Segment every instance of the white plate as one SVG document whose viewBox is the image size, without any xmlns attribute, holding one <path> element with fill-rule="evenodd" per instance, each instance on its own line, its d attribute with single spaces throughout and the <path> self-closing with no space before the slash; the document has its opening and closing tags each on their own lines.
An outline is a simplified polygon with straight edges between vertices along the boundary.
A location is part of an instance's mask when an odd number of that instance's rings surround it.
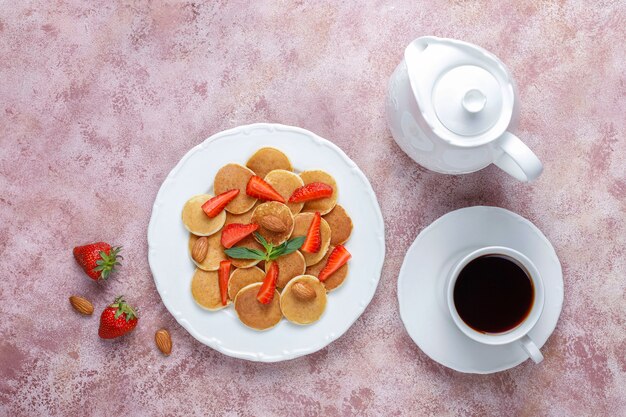
<svg viewBox="0 0 626 417">
<path fill-rule="evenodd" d="M 335 145 L 304 129 L 276 124 L 254 124 L 239 127 L 216 134 L 188 152 L 165 179 L 156 197 L 148 230 L 149 262 L 157 289 L 167 309 L 186 330 L 199 341 L 227 355 L 248 360 L 268 362 L 287 360 L 312 353 L 326 346 L 346 332 L 362 313 L 375 293 L 383 264 L 385 251 L 383 219 L 376 197 L 368 180 L 355 164 Z M 346 246 L 352 255 L 349 268 L 349 276 L 341 287 L 330 293 L 325 313 L 318 322 L 307 326 L 296 326 L 284 319 L 274 328 L 264 332 L 258 332 L 243 326 L 231 307 L 215 312 L 206 311 L 198 307 L 191 296 L 190 285 L 194 268 L 188 253 L 188 234 L 181 221 L 181 210 L 187 199 L 194 195 L 213 191 L 213 180 L 218 169 L 229 162 L 244 164 L 255 151 L 265 145 L 281 149 L 291 160 L 296 171 L 319 169 L 329 172 L 337 181 L 339 192 L 338 203 L 344 207 L 352 218 L 354 226 L 352 235 Z"/>
<path fill-rule="evenodd" d="M 470 339 L 457 328 L 452 319 L 446 304 L 444 287 L 449 271 L 460 258 L 471 251 L 486 246 L 506 246 L 524 253 L 537 267 L 544 281 L 545 291 L 544 310 L 538 322 L 528 334 L 539 348 L 544 344 L 556 326 L 563 302 L 563 285 L 561 265 L 551 244 L 538 228 L 521 216 L 501 208 L 478 206 L 453 211 L 439 218 L 420 233 L 407 252 L 398 280 L 398 295 L 401 318 L 411 338 L 429 357 L 443 365 L 461 372 L 483 374 L 496 372 L 512 368 L 529 358 L 518 343 L 498 346 L 487 346 Z"/>
</svg>

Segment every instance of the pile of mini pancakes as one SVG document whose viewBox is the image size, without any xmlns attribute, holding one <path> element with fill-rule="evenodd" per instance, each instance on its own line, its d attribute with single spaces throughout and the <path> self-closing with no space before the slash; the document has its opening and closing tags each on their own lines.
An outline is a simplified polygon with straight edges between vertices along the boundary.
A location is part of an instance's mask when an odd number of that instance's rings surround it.
<svg viewBox="0 0 626 417">
<path fill-rule="evenodd" d="M 206 310 L 215 311 L 233 304 L 237 315 L 243 324 L 257 330 L 267 330 L 278 324 L 283 316 L 291 322 L 302 325 L 313 323 L 321 317 L 326 307 L 327 293 L 339 287 L 348 276 L 348 264 L 344 265 L 321 283 L 317 277 L 326 264 L 329 256 L 335 246 L 345 243 L 349 238 L 353 227 L 351 219 L 342 206 L 337 204 L 338 191 L 335 179 L 329 173 L 319 170 L 314 170 L 295 173 L 289 158 L 279 150 L 267 147 L 258 150 L 247 162 L 245 166 L 235 163 L 226 164 L 217 173 L 214 180 L 214 195 L 238 188 L 240 193 L 215 218 L 209 218 L 202 209 L 202 205 L 214 196 L 208 193 L 194 196 L 186 202 L 182 212 L 183 223 L 190 233 L 189 244 L 190 255 L 195 243 L 202 236 L 208 236 L 208 251 L 203 261 L 198 262 L 191 258 L 196 266 L 191 285 L 192 296 L 197 304 Z M 261 223 L 262 217 L 270 215 L 278 217 L 288 227 L 286 231 L 277 233 L 262 226 L 256 231 L 270 243 L 277 246 L 291 238 L 306 235 L 316 211 L 321 214 L 321 249 L 316 253 L 296 251 L 269 262 L 254 260 L 229 258 L 224 251 L 221 241 L 221 232 L 225 226 L 234 223 Z M 274 201 L 263 202 L 246 194 L 246 186 L 250 178 L 255 175 L 261 177 L 275 189 L 285 200 L 286 204 Z M 296 189 L 313 182 L 322 182 L 331 186 L 333 190 L 332 196 L 300 203 L 288 203 L 289 198 Z M 279 267 L 277 289 L 271 302 L 264 305 L 257 300 L 258 293 L 271 262 L 277 262 Z M 228 304 L 224 306 L 221 300 L 218 275 L 219 263 L 224 260 L 231 260 L 233 269 L 228 282 Z M 304 300 L 293 291 L 293 285 L 301 281 L 315 291 L 315 296 Z M 252 234 L 234 245 L 263 251 L 263 247 Z"/>
</svg>

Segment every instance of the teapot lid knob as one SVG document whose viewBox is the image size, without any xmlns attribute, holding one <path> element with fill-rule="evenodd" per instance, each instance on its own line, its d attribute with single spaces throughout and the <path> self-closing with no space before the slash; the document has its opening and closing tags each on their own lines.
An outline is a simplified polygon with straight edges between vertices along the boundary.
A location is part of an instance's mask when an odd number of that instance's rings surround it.
<svg viewBox="0 0 626 417">
<path fill-rule="evenodd" d="M 470 89 L 464 94 L 462 101 L 462 105 L 465 110 L 471 113 L 477 113 L 483 110 L 485 106 L 487 99 L 485 95 L 481 90 L 475 89 Z"/>
<path fill-rule="evenodd" d="M 453 68 L 443 74 L 435 84 L 432 94 L 432 100 L 436 116 L 446 129 L 463 136 L 474 136 L 482 134 L 491 128 L 500 120 L 503 108 L 503 92 L 499 82 L 490 72 L 480 66 L 470 65 L 462 65 Z"/>
</svg>

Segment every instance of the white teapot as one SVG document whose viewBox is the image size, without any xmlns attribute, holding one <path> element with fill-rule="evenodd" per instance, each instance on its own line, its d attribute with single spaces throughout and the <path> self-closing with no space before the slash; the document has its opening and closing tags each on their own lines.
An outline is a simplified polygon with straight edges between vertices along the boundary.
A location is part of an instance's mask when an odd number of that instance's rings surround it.
<svg viewBox="0 0 626 417">
<path fill-rule="evenodd" d="M 411 158 L 428 169 L 447 174 L 461 174 L 477 171 L 493 163 L 512 176 L 523 181 L 531 181 L 541 174 L 543 167 L 536 155 L 516 136 L 508 131 L 515 124 L 519 108 L 516 96 L 516 87 L 508 70 L 497 57 L 480 47 L 461 41 L 428 36 L 415 39 L 405 50 L 404 59 L 395 70 L 389 82 L 386 109 L 388 123 L 394 139 Z"/>
</svg>

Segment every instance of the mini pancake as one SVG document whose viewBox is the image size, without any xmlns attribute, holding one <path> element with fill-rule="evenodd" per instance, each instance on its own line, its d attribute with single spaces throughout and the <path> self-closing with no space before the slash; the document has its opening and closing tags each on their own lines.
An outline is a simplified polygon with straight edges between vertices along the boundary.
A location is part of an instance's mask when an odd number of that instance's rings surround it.
<svg viewBox="0 0 626 417">
<path fill-rule="evenodd" d="M 338 194 L 338 188 L 335 179 L 329 174 L 324 171 L 318 170 L 311 171 L 305 171 L 299 174 L 305 185 L 315 182 L 321 182 L 333 187 L 333 194 L 329 197 L 305 202 L 302 212 L 314 212 L 319 211 L 322 216 L 330 212 L 336 205 Z"/>
<path fill-rule="evenodd" d="M 280 301 L 280 306 L 285 318 L 293 323 L 301 325 L 310 324 L 318 320 L 322 315 L 325 310 L 327 301 L 326 289 L 316 277 L 308 275 L 301 275 L 291 280 L 284 289 L 281 294 Z M 294 295 L 293 286 L 299 282 L 305 283 L 315 290 L 316 296 L 311 300 L 303 300 Z"/>
<path fill-rule="evenodd" d="M 234 214 L 226 211 L 226 218 L 224 223 L 224 227 L 230 224 L 236 223 L 245 224 L 249 224 L 252 216 L 253 210 L 248 210 L 247 212 L 239 214 Z M 258 205 L 258 200 L 257 203 Z"/>
<path fill-rule="evenodd" d="M 277 262 L 279 269 L 279 273 L 277 281 L 277 288 L 283 288 L 294 277 L 304 274 L 306 266 L 304 257 L 300 251 L 295 251 L 293 253 L 279 257 L 273 261 L 267 262 L 265 266 L 266 273 L 269 269 L 269 268 L 273 262 Z"/>
<path fill-rule="evenodd" d="M 257 242 L 253 235 L 250 235 L 245 238 L 233 246 L 236 247 L 244 247 L 252 249 L 256 249 L 263 252 L 264 250 L 263 246 Z M 232 265 L 238 268 L 249 268 L 256 265 L 261 261 L 252 259 L 241 259 L 227 258 L 232 261 Z M 223 253 L 224 248 L 220 245 Z"/>
<path fill-rule="evenodd" d="M 212 195 L 208 194 L 195 195 L 187 201 L 184 206 L 182 212 L 182 221 L 187 230 L 199 236 L 209 236 L 219 231 L 224 225 L 226 218 L 226 214 L 224 210 L 220 214 L 213 218 L 209 218 L 204 212 L 201 207 L 205 202 L 213 197 Z"/>
<path fill-rule="evenodd" d="M 191 284 L 191 290 L 194 300 L 201 308 L 212 311 L 221 309 L 227 306 L 222 306 L 219 284 L 218 273 L 214 271 L 205 271 L 200 269 L 196 269 L 193 276 Z"/>
<path fill-rule="evenodd" d="M 249 180 L 255 173 L 242 165 L 232 163 L 226 165 L 219 170 L 216 175 L 214 181 L 214 191 L 216 195 L 220 194 L 233 189 L 239 189 L 240 193 L 225 207 L 226 211 L 236 214 L 244 213 L 253 207 L 256 199 L 246 194 L 246 187 Z"/>
<path fill-rule="evenodd" d="M 260 225 L 258 232 L 270 243 L 276 246 L 286 241 L 292 233 L 294 224 L 294 220 L 290 210 L 285 204 L 273 201 L 269 201 L 261 204 L 256 207 L 252 215 L 251 221 Z M 277 217 L 284 223 L 287 228 L 284 232 L 276 232 L 269 230 L 262 225 L 262 219 L 270 214 Z"/>
<path fill-rule="evenodd" d="M 281 169 L 271 171 L 265 176 L 264 180 L 268 183 L 287 201 L 288 201 L 291 196 L 296 189 L 303 186 L 304 184 L 301 178 L 295 173 Z M 302 210 L 304 203 L 292 203 L 286 202 L 287 206 L 294 215 L 298 213 Z"/>
<path fill-rule="evenodd" d="M 207 254 L 203 262 L 199 263 L 192 258 L 191 259 L 198 268 L 207 271 L 215 271 L 219 269 L 220 262 L 227 259 L 220 241 L 221 241 L 221 232 L 212 235 L 208 237 L 208 249 Z M 191 252 L 196 240 L 200 237 L 190 234 L 188 247 L 190 256 L 191 257 Z"/>
<path fill-rule="evenodd" d="M 239 318 L 243 324 L 256 330 L 266 330 L 271 328 L 280 322 L 282 315 L 280 307 L 280 294 L 276 291 L 271 302 L 267 304 L 260 303 L 257 299 L 257 295 L 263 283 L 255 283 L 247 286 L 240 290 L 235 297 L 234 304 L 235 310 Z"/>
<path fill-rule="evenodd" d="M 264 281 L 265 274 L 262 270 L 256 267 L 252 267 L 250 268 L 242 269 L 240 268 L 235 270 L 230 276 L 228 284 L 228 294 L 230 299 L 234 300 L 238 292 L 243 288 L 249 285 L 255 283 Z"/>
<path fill-rule="evenodd" d="M 289 159 L 284 153 L 277 149 L 269 147 L 265 147 L 260 149 L 247 161 L 246 166 L 263 179 L 270 171 L 278 169 L 290 171 L 294 171 L 292 165 Z"/>
<path fill-rule="evenodd" d="M 352 220 L 351 219 L 345 210 L 341 205 L 336 205 L 333 210 L 324 216 L 324 218 L 330 226 L 331 232 L 331 245 L 337 245 L 345 243 L 350 237 L 353 226 Z"/>
<path fill-rule="evenodd" d="M 306 265 L 309 266 L 316 264 L 324 257 L 330 244 L 331 234 L 330 228 L 327 222 L 322 217 L 320 226 L 321 240 L 322 240 L 321 244 L 320 251 L 316 253 L 308 253 L 303 251 L 302 254 L 304 257 Z M 314 213 L 300 213 L 294 217 L 294 227 L 291 237 L 306 236 L 310 225 L 314 217 Z"/>
<path fill-rule="evenodd" d="M 331 275 L 322 283 L 326 288 L 327 291 L 331 291 L 341 286 L 347 277 L 348 273 L 348 267 L 349 263 L 346 263 L 335 272 Z M 323 268 L 325 267 L 329 256 L 334 248 L 331 244 L 326 254 L 322 260 L 316 264 L 306 268 L 305 274 L 314 276 L 318 277 Z"/>
</svg>

